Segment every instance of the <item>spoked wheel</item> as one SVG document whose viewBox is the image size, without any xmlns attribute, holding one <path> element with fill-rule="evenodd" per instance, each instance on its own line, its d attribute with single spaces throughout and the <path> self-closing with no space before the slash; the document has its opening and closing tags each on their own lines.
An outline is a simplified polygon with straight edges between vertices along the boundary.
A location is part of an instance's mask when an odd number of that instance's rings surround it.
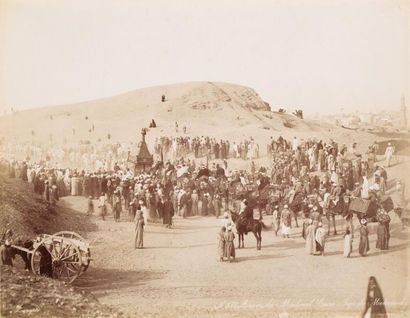
<svg viewBox="0 0 410 318">
<path fill-rule="evenodd" d="M 85 239 L 82 236 L 75 232 L 69 231 L 61 231 L 56 233 L 55 232 L 54 236 L 58 236 L 76 240 L 83 241 L 84 243 Z M 83 272 L 85 272 L 88 268 L 90 264 L 91 258 L 91 253 L 90 248 L 87 248 L 87 250 L 85 253 L 84 249 L 80 249 L 80 250 L 86 261 L 83 265 Z M 80 275 L 82 273 L 81 271 Z"/>
<path fill-rule="evenodd" d="M 83 237 L 77 233 L 76 232 L 68 231 L 61 231 L 54 234 L 52 235 L 54 236 L 58 236 L 67 238 L 72 239 L 77 239 L 83 241 L 85 241 Z"/>
<path fill-rule="evenodd" d="M 33 273 L 57 279 L 63 281 L 67 284 L 71 283 L 82 273 L 82 259 L 81 252 L 71 239 L 55 236 L 50 236 L 41 241 L 35 248 L 32 255 L 31 264 Z"/>
</svg>

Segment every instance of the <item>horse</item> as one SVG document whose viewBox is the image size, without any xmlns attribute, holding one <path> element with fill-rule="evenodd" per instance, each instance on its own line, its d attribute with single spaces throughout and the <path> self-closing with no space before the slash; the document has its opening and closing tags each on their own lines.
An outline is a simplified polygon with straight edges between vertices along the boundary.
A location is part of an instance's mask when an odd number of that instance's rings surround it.
<svg viewBox="0 0 410 318">
<path fill-rule="evenodd" d="M 25 264 L 25 268 L 23 269 L 31 271 L 31 254 L 27 252 L 17 248 L 16 246 L 20 246 L 23 247 L 28 250 L 32 250 L 34 249 L 33 244 L 34 244 L 32 240 L 27 240 L 23 242 L 22 240 L 18 240 L 14 246 L 12 247 L 12 251 L 13 259 L 15 255 L 20 255 L 23 260 Z"/>
<path fill-rule="evenodd" d="M 257 244 L 257 250 L 261 250 L 261 244 L 262 238 L 261 233 L 264 226 L 260 220 L 248 219 L 242 217 L 238 213 L 231 211 L 231 216 L 232 220 L 235 224 L 237 230 L 238 236 L 238 248 L 241 248 L 241 240 L 242 242 L 242 248 L 244 248 L 244 238 L 243 233 L 247 234 L 248 232 L 252 232 L 256 238 Z"/>
<path fill-rule="evenodd" d="M 16 255 L 20 255 L 25 263 L 25 270 L 32 271 L 31 264 L 31 260 L 32 256 L 30 253 L 18 248 L 18 247 L 22 247 L 31 252 L 34 248 L 34 240 L 28 240 L 24 241 L 18 240 L 15 245 L 12 246 L 12 253 L 13 257 Z M 52 257 L 50 253 L 44 245 L 40 245 L 37 250 L 41 255 L 40 261 L 39 265 L 40 275 L 45 276 L 52 278 L 53 276 L 53 272 Z"/>
</svg>

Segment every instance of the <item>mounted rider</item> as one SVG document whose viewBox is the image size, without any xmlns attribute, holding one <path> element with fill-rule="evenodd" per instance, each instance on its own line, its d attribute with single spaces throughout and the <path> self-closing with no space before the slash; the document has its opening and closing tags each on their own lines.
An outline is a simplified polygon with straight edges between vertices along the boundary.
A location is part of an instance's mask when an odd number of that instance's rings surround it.
<svg viewBox="0 0 410 318">
<path fill-rule="evenodd" d="M 249 202 L 246 199 L 241 202 L 241 204 L 240 221 L 247 229 L 251 222 L 253 219 L 254 221 L 253 214 L 253 208 L 249 206 Z M 249 232 L 245 231 L 244 233 L 246 234 Z"/>
<path fill-rule="evenodd" d="M 240 213 L 241 218 L 248 219 L 253 219 L 253 208 L 250 207 L 249 204 L 248 200 L 244 199 L 241 203 L 240 210 L 239 215 Z"/>
</svg>

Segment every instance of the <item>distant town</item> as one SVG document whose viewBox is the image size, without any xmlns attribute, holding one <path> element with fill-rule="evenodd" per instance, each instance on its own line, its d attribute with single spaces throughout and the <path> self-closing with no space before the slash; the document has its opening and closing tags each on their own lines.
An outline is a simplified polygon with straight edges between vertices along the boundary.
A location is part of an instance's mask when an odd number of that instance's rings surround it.
<svg viewBox="0 0 410 318">
<path fill-rule="evenodd" d="M 378 112 L 378 113 L 361 112 L 357 111 L 353 113 L 344 113 L 328 115 L 317 115 L 312 118 L 332 123 L 347 129 L 358 130 L 365 130 L 370 132 L 405 133 L 409 133 L 408 120 L 408 116 L 406 104 L 404 95 L 403 97 L 402 95 L 400 108 L 396 110 Z"/>
</svg>

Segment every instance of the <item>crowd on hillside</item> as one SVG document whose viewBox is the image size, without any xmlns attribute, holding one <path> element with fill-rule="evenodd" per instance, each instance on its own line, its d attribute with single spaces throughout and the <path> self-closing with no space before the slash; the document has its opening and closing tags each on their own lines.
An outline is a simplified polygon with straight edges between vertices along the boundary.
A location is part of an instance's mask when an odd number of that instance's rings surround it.
<svg viewBox="0 0 410 318">
<path fill-rule="evenodd" d="M 49 166 L 52 161 L 42 157 L 37 161 L 32 160 L 35 148 L 14 146 L 14 150 L 26 151 L 27 161 L 16 160 L 11 156 L 2 159 L 2 163 L 10 177 L 20 178 L 32 185 L 34 191 L 45 198 L 54 206 L 62 195 L 83 196 L 88 199 L 88 214 L 95 213 L 94 204 L 97 199 L 98 211 L 103 219 L 110 209 L 116 221 L 142 219 L 145 225 L 150 221 L 161 219 L 167 227 L 172 227 L 172 216 L 188 217 L 196 215 L 220 217 L 227 210 L 242 212 L 244 208 L 243 199 L 251 200 L 253 196 L 257 197 L 260 213 L 274 214 L 277 221 L 276 232 L 280 229 L 286 236 L 291 225 L 292 210 L 287 213 L 288 206 L 299 194 L 303 194 L 305 200 L 309 203 L 307 212 L 315 214 L 316 210 L 326 212 L 332 200 L 337 201 L 345 193 L 368 200 L 372 192 L 379 196 L 385 193 L 387 186 L 387 174 L 382 165 L 378 164 L 376 158 L 377 144 L 370 145 L 365 153 L 358 153 L 356 142 L 349 147 L 334 141 L 326 142 L 311 139 L 307 140 L 299 140 L 295 137 L 291 142 L 280 137 L 276 140 L 272 138 L 267 148 L 272 160 L 271 167 L 258 166 L 251 160 L 250 170 L 232 170 L 229 166 L 229 158 L 244 158 L 252 159 L 257 157 L 259 147 L 251 138 L 238 144 L 222 140 L 218 142 L 214 139 L 207 137 L 180 137 L 176 138 L 161 138 L 155 142 L 154 148 L 158 158 L 163 158 L 170 152 L 175 152 L 172 156 L 175 160 L 157 161 L 149 172 L 135 172 L 123 162 L 112 162 L 112 168 L 106 158 L 117 159 L 124 154 L 124 148 L 120 145 L 101 147 L 87 144 L 82 147 L 65 149 L 60 155 L 66 158 L 67 154 L 80 160 L 88 155 L 88 150 L 92 149 L 95 170 L 66 168 L 59 166 Z M 385 164 L 389 166 L 395 149 L 390 143 L 386 150 Z M 197 158 L 206 154 L 210 160 L 209 165 L 197 164 Z M 320 222 L 315 218 L 310 218 L 315 228 L 312 235 L 316 235 Z M 353 233 L 350 214 L 346 220 L 347 228 Z M 304 224 L 308 236 L 310 223 Z M 41 150 L 38 155 L 50 154 Z M 404 185 L 400 184 L 400 190 L 404 192 Z M 255 156 L 248 154 L 254 151 Z M 315 250 L 321 249 L 315 245 Z"/>
<path fill-rule="evenodd" d="M 206 136 L 196 137 L 182 136 L 173 138 L 167 137 L 156 138 L 154 147 L 155 153 L 159 156 L 161 155 L 171 160 L 193 154 L 195 158 L 207 157 L 210 159 L 220 159 L 239 158 L 245 160 L 251 160 L 259 158 L 259 146 L 252 138 L 244 140 L 238 143 L 227 140 L 219 140 Z"/>
<path fill-rule="evenodd" d="M 15 154 L 19 160 L 23 160 L 31 163 L 35 162 L 47 168 L 65 167 L 82 169 L 90 171 L 112 171 L 115 164 L 118 165 L 123 169 L 127 166 L 127 162 L 135 153 L 132 151 L 137 148 L 137 144 L 105 143 L 101 142 L 93 143 L 86 141 L 81 142 L 78 144 L 58 144 L 51 141 L 48 143 L 18 143 L 9 141 L 1 143 L 1 149 L 3 154 Z M 207 136 L 197 137 L 182 136 L 172 137 L 164 137 L 156 138 L 153 146 L 155 157 L 159 160 L 166 160 L 175 161 L 182 157 L 192 156 L 196 159 L 201 158 L 211 160 L 225 160 L 233 158 L 239 158 L 245 160 L 252 160 L 260 157 L 259 146 L 252 138 L 238 142 L 225 140 L 219 140 Z"/>
</svg>

